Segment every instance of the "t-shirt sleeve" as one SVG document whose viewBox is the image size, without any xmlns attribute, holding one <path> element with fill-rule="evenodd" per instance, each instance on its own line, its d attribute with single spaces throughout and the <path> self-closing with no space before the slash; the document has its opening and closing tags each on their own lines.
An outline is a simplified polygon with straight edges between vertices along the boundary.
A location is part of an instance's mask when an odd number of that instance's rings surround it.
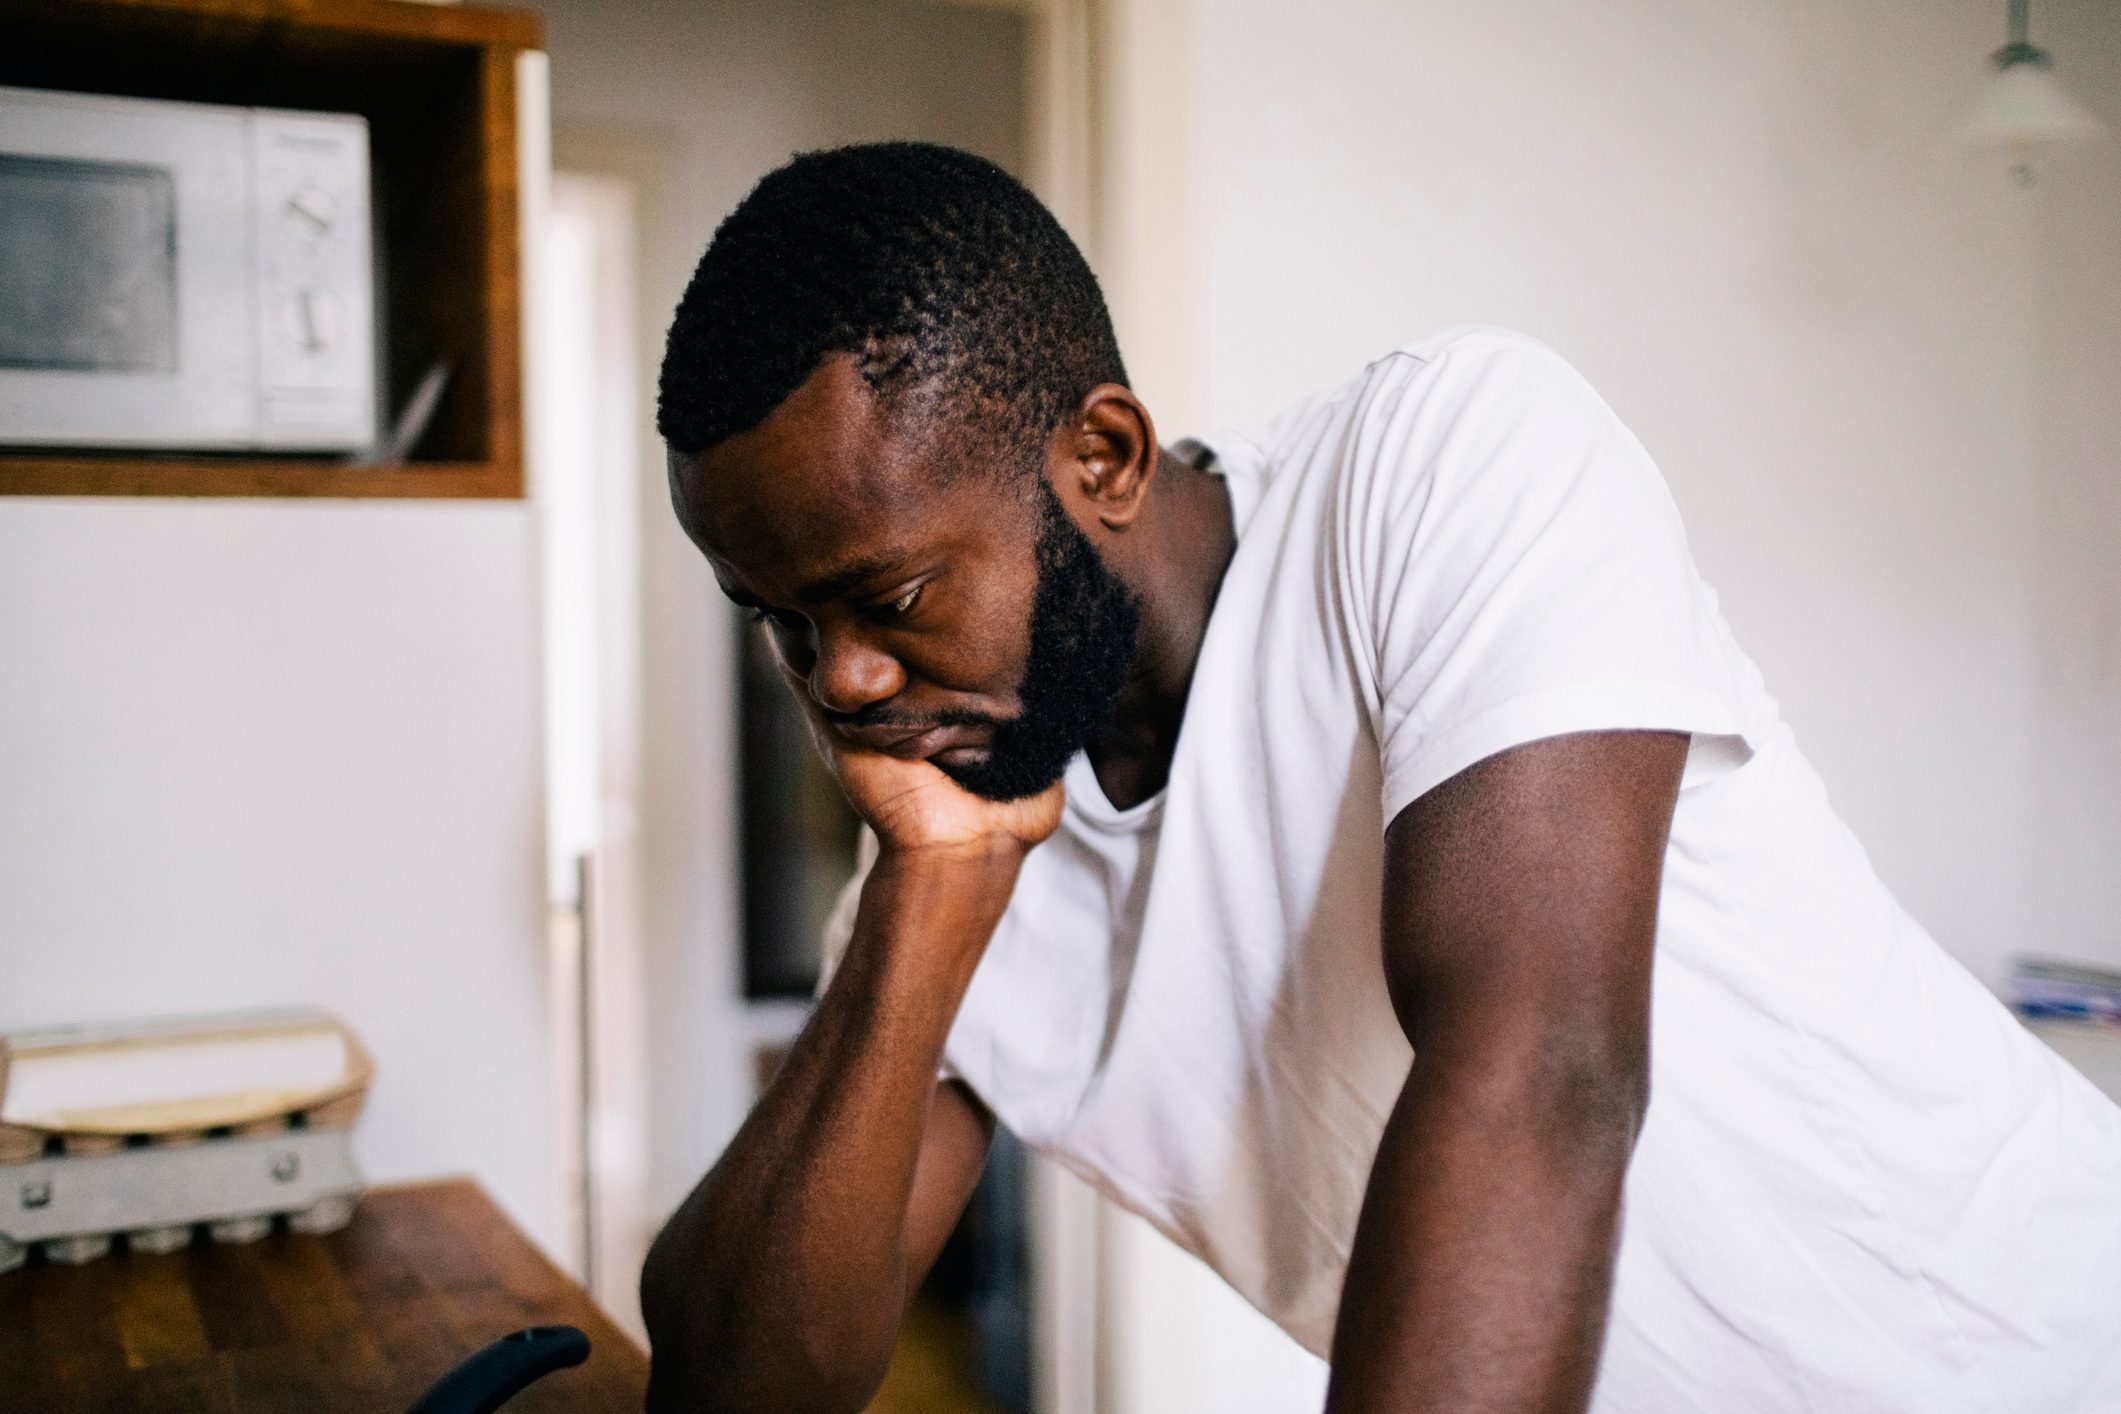
<svg viewBox="0 0 2121 1414">
<path fill-rule="evenodd" d="M 1366 389 L 1345 471 L 1349 590 L 1374 667 L 1385 818 L 1472 764 L 1519 744 L 1587 730 L 1658 729 L 1690 733 L 1689 783 L 1746 760 L 1744 672 L 1692 563 L 1676 507 L 1648 453 L 1580 376 L 1556 354 L 1529 340 L 1497 335 L 1453 342 L 1429 358 L 1394 356 Z"/>
</svg>

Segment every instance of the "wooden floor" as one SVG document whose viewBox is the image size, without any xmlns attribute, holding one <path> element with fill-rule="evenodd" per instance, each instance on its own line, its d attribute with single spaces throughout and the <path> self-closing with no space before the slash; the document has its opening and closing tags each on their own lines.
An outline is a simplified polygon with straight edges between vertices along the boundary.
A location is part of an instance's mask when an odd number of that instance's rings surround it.
<svg viewBox="0 0 2121 1414">
<path fill-rule="evenodd" d="M 972 1339 L 964 1322 L 933 1303 L 917 1301 L 907 1320 L 883 1386 L 869 1408 L 869 1414 L 998 1414 L 994 1407 L 982 1401 L 970 1377 Z"/>
</svg>

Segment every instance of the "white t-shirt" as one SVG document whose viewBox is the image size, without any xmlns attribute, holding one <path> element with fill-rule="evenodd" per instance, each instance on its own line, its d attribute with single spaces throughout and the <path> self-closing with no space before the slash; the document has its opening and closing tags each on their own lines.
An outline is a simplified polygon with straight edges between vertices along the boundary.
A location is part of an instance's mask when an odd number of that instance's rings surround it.
<svg viewBox="0 0 2121 1414">
<path fill-rule="evenodd" d="M 1509 332 L 1458 329 L 1397 350 L 1254 432 L 1208 439 L 1232 499 L 1239 540 L 1206 630 L 1166 791 L 1127 811 L 1111 807 L 1082 755 L 1069 767 L 1061 828 L 1030 856 L 947 1042 L 946 1062 L 1012 1131 L 1169 1235 L 1314 1353 L 1328 1353 L 1355 1223 L 1380 1134 L 1414 1060 L 1385 993 L 1379 924 L 1383 831 L 1401 808 L 1463 768 L 1508 747 L 1573 731 L 1658 727 L 1694 736 L 1665 861 L 1654 977 L 1652 1103 L 1629 1174 L 1611 1323 L 1593 1409 L 1605 1414 L 2121 1411 L 2121 1113 L 2026 1031 L 1898 907 L 1841 821 L 1692 565 L 1676 510 L 1650 457 L 1588 385 L 1551 350 Z M 843 948 L 852 909 L 843 909 L 828 954 Z"/>
</svg>

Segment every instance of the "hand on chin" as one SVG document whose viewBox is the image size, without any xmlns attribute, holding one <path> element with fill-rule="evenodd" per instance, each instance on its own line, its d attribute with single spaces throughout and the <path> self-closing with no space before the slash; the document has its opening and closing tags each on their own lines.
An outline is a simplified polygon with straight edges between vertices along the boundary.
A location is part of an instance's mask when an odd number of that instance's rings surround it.
<svg viewBox="0 0 2121 1414">
<path fill-rule="evenodd" d="M 1003 848 L 1022 853 L 1049 837 L 1059 822 L 1064 793 L 1059 781 L 1036 795 L 1008 801 L 992 801 L 961 787 L 929 759 L 906 760 L 846 745 L 834 737 L 827 756 L 851 803 L 873 830 L 886 850 L 986 855 Z"/>
<path fill-rule="evenodd" d="M 1058 781 L 1037 794 L 1007 801 L 990 800 L 962 787 L 928 758 L 905 759 L 855 745 L 829 725 L 806 687 L 783 666 L 781 674 L 803 711 L 815 745 L 833 771 L 853 807 L 877 835 L 880 846 L 888 851 L 987 858 L 999 851 L 1020 855 L 1047 838 L 1058 825 L 1065 791 Z M 935 753 L 952 757 L 979 748 L 959 747 Z"/>
</svg>

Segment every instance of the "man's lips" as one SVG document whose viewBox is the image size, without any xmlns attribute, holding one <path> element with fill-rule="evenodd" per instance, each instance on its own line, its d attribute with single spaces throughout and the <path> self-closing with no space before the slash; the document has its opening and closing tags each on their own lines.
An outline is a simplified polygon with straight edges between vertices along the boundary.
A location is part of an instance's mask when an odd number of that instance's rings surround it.
<svg viewBox="0 0 2121 1414">
<path fill-rule="evenodd" d="M 930 727 L 874 726 L 839 725 L 833 729 L 853 745 L 905 760 L 926 759 L 940 752 L 984 744 L 976 740 L 977 729 L 958 725 L 942 725 Z"/>
</svg>

